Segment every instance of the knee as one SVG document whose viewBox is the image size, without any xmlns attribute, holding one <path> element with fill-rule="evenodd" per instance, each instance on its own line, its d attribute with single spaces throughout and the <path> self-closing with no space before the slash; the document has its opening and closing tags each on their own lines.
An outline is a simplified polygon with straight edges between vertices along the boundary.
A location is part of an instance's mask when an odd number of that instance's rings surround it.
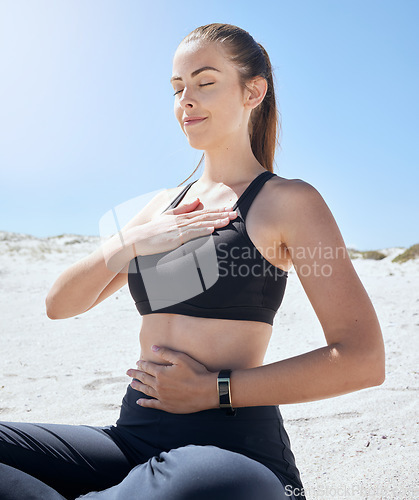
<svg viewBox="0 0 419 500">
<path fill-rule="evenodd" d="M 55 500 L 66 500 L 63 496 L 46 484 L 24 472 L 4 464 L 0 464 L 0 476 L 2 480 L 0 482 L 0 499 L 32 499 Z"/>
<path fill-rule="evenodd" d="M 166 453 L 161 453 L 155 465 L 168 475 L 171 492 L 177 492 L 174 498 L 185 500 L 205 499 L 229 500 L 237 498 L 244 500 L 259 500 L 263 498 L 270 500 L 286 498 L 282 484 L 272 471 L 262 464 L 241 454 L 233 452 L 209 445 L 205 446 L 191 445 L 172 450 Z"/>
</svg>

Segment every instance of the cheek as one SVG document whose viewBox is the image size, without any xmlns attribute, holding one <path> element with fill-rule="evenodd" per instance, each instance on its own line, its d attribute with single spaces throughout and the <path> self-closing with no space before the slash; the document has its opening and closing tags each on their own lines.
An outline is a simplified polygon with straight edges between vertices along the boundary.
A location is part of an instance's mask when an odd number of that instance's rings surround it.
<svg viewBox="0 0 419 500">
<path fill-rule="evenodd" d="M 221 124 L 225 127 L 229 128 L 238 126 L 242 119 L 242 112 L 238 103 L 232 98 L 228 98 L 220 102 L 220 106 L 217 107 L 218 113 L 218 118 Z"/>
<path fill-rule="evenodd" d="M 213 101 L 219 115 L 220 116 L 229 121 L 236 118 L 240 114 L 241 110 L 241 103 L 237 94 L 237 88 L 232 88 L 226 87 L 221 91 L 213 94 L 211 97 L 215 100 Z"/>
</svg>

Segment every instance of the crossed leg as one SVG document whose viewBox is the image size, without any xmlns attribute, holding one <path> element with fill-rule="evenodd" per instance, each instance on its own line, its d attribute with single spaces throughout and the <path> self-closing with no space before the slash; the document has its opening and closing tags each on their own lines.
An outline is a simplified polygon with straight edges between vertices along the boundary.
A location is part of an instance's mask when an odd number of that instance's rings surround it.
<svg viewBox="0 0 419 500">
<path fill-rule="evenodd" d="M 22 487 L 29 484 L 28 477 L 34 477 L 66 498 L 71 499 L 89 491 L 106 489 L 122 481 L 133 467 L 116 443 L 100 428 L 77 425 L 16 423 L 0 422 L 0 463 L 7 465 L 10 469 L 2 468 L 2 474 L 7 475 L 10 485 L 15 484 L 11 480 L 17 477 L 19 471 L 26 473 L 27 477 L 22 476 Z M 0 478 L 0 498 L 20 498 L 13 495 L 14 488 Z M 29 498 L 21 495 L 22 500 Z M 34 483 L 35 492 L 38 483 Z M 32 490 L 27 486 L 28 493 Z M 17 469 L 16 473 L 10 468 Z"/>
<path fill-rule="evenodd" d="M 243 455 L 209 445 L 189 445 L 158 454 L 133 468 L 112 439 L 102 429 L 84 426 L 69 426 L 53 424 L 4 424 L 0 425 L 0 462 L 6 462 L 0 465 L 0 498 L 7 500 L 59 500 L 79 498 L 89 500 L 195 500 L 229 500 L 239 498 L 243 500 L 282 500 L 287 498 L 283 485 L 274 473 L 262 464 Z"/>
</svg>

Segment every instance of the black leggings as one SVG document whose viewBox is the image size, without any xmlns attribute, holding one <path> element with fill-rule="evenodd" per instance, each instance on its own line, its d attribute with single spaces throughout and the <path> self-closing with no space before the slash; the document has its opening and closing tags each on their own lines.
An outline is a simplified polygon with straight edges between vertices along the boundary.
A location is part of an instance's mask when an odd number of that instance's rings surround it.
<svg viewBox="0 0 419 500">
<path fill-rule="evenodd" d="M 294 498 L 289 494 L 292 490 L 302 492 L 302 486 L 278 408 L 274 406 L 238 408 L 236 416 L 227 416 L 223 410 L 213 409 L 190 414 L 173 414 L 136 405 L 135 401 L 140 397 L 149 397 L 129 387 L 122 404 L 120 417 L 114 426 L 100 428 L 96 427 L 52 424 L 0 423 L 0 473 L 0 499 L 5 500 L 54 500 L 73 499 L 79 497 L 106 500 L 185 500 L 236 499 L 249 500 Z"/>
</svg>

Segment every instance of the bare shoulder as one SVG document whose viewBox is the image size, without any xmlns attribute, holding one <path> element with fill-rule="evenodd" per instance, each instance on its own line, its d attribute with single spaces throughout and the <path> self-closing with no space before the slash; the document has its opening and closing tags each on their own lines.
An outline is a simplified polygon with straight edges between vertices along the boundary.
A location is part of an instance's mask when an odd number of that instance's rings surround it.
<svg viewBox="0 0 419 500">
<path fill-rule="evenodd" d="M 306 181 L 299 179 L 289 179 L 277 176 L 271 180 L 270 184 L 273 198 L 280 202 L 285 202 L 290 203 L 293 205 L 300 205 L 302 202 L 310 204 L 316 200 L 319 201 L 322 197 L 315 187 Z"/>
<path fill-rule="evenodd" d="M 281 237 L 281 241 L 287 248 L 291 256 L 292 261 L 295 268 L 305 266 L 305 269 L 314 266 L 321 261 L 325 265 L 331 263 L 326 261 L 330 255 L 334 256 L 333 266 L 342 266 L 339 271 L 343 276 L 343 267 L 349 275 L 353 270 L 342 234 L 330 209 L 320 193 L 313 185 L 300 179 L 292 179 L 278 178 L 272 186 L 269 200 L 277 229 Z"/>
<path fill-rule="evenodd" d="M 304 220 L 308 220 L 309 215 L 318 218 L 323 218 L 325 213 L 331 214 L 323 198 L 316 188 L 306 181 L 299 179 L 288 179 L 280 176 L 276 176 L 266 183 L 266 196 L 264 196 L 264 205 L 269 208 L 269 218 L 271 222 L 280 232 L 280 241 L 285 242 L 288 238 L 290 231 L 302 225 Z"/>
</svg>

